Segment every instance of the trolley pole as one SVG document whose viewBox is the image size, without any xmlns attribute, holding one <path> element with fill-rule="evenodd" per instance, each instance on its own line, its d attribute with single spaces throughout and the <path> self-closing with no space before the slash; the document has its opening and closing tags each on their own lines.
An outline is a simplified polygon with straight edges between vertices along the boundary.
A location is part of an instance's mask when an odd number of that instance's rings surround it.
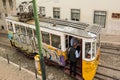
<svg viewBox="0 0 120 80">
<path fill-rule="evenodd" d="M 41 64 L 42 76 L 42 80 L 46 80 L 46 72 L 45 67 L 44 60 L 42 52 L 42 46 L 41 37 L 40 28 L 38 14 L 37 13 L 36 0 L 32 0 L 33 4 L 34 16 L 36 29 L 37 38 L 38 42 L 39 52 L 40 59 L 39 59 Z"/>
</svg>

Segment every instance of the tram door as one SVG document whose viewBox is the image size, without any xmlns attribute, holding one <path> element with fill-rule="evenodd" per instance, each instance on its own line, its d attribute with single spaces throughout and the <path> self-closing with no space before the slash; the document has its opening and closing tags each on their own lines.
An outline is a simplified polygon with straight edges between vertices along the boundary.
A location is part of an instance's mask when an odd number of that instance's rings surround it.
<svg viewBox="0 0 120 80">
<path fill-rule="evenodd" d="M 76 71 L 77 75 L 78 76 L 82 77 L 81 73 L 82 75 L 82 39 L 72 36 L 66 35 L 66 48 L 69 49 L 72 45 L 73 47 L 73 42 L 76 41 L 77 41 L 78 46 L 77 47 L 76 49 L 78 50 L 78 54 L 79 52 L 80 54 L 77 61 L 77 67 Z M 70 66 L 70 65 L 69 64 L 69 66 Z M 69 72 L 68 73 L 69 75 Z"/>
</svg>

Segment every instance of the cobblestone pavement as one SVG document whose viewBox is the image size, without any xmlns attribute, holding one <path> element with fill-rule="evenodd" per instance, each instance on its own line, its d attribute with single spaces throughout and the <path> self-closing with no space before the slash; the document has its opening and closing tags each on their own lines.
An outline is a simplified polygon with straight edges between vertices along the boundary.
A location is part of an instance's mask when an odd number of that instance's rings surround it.
<svg viewBox="0 0 120 80">
<path fill-rule="evenodd" d="M 35 75 L 34 73 L 23 68 L 20 70 L 19 71 L 19 66 L 11 62 L 10 63 L 9 65 L 7 61 L 5 58 L 0 57 L 0 80 L 36 80 Z M 40 76 L 38 79 L 40 80 Z"/>
</svg>

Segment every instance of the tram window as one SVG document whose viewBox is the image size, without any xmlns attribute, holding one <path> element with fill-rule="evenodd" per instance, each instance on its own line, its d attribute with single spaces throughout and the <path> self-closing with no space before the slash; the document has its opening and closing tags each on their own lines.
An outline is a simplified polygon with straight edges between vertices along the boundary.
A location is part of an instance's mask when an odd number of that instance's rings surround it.
<svg viewBox="0 0 120 80">
<path fill-rule="evenodd" d="M 94 41 L 92 44 L 92 57 L 95 57 L 95 45 L 96 45 Z"/>
<path fill-rule="evenodd" d="M 91 42 L 86 42 L 85 45 L 85 58 L 90 59 L 91 59 Z"/>
<path fill-rule="evenodd" d="M 13 31 L 13 26 L 11 22 L 10 22 L 8 26 L 8 29 L 11 31 Z"/>
<path fill-rule="evenodd" d="M 49 33 L 41 31 L 42 37 L 42 42 L 47 43 L 45 44 L 50 44 L 50 38 Z"/>
<path fill-rule="evenodd" d="M 17 33 L 20 32 L 20 28 L 19 25 L 16 24 L 15 27 Z"/>
<path fill-rule="evenodd" d="M 22 35 L 23 33 L 25 35 L 26 34 L 25 27 L 23 26 L 20 26 L 21 28 Z"/>
<path fill-rule="evenodd" d="M 34 36 L 36 36 L 36 30 L 34 30 Z"/>
<path fill-rule="evenodd" d="M 28 28 L 27 28 L 27 35 L 31 36 L 32 34 L 32 29 Z"/>
<path fill-rule="evenodd" d="M 51 36 L 52 46 L 56 47 L 57 48 L 61 49 L 61 46 L 60 39 L 61 41 L 60 36 L 51 34 Z"/>
</svg>

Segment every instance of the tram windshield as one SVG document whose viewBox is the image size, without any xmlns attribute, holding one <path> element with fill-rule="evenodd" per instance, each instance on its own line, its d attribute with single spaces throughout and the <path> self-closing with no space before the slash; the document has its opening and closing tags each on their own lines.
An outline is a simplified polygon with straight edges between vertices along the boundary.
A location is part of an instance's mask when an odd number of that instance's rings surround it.
<svg viewBox="0 0 120 80">
<path fill-rule="evenodd" d="M 85 58 L 90 59 L 91 57 L 91 42 L 86 42 L 85 45 Z"/>
<path fill-rule="evenodd" d="M 96 42 L 85 42 L 85 59 L 91 59 L 95 58 L 95 57 L 96 53 L 95 55 L 96 49 Z"/>
</svg>

